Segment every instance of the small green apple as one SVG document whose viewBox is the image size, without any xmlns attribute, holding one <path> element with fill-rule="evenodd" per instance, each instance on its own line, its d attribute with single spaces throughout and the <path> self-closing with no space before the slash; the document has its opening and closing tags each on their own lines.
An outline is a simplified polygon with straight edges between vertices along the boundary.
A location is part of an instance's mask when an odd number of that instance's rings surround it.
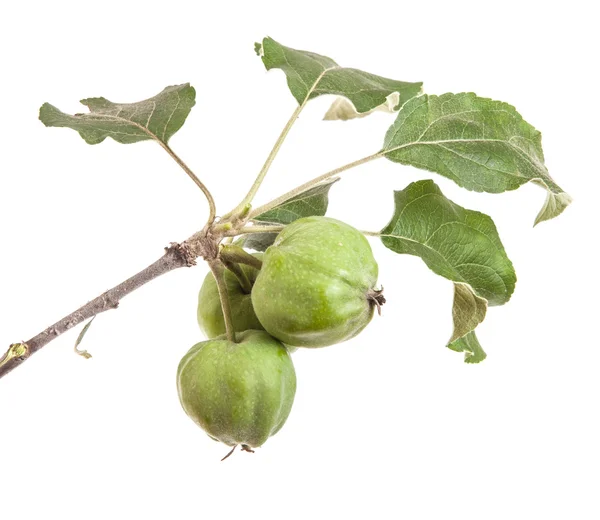
<svg viewBox="0 0 600 520">
<path fill-rule="evenodd" d="M 177 386 L 180 401 L 187 415 L 212 438 L 230 446 L 240 445 L 246 449 L 260 446 L 281 429 L 290 413 L 296 390 L 296 375 L 290 354 L 284 345 L 264 331 L 249 330 L 236 334 L 238 342 L 233 342 L 221 337 L 199 343 L 193 346 L 181 360 L 177 373 Z"/>
<path fill-rule="evenodd" d="M 335 344 L 352 338 L 365 328 L 372 318 L 375 307 L 379 307 L 385 301 L 380 291 L 376 290 L 378 267 L 368 241 L 360 231 L 340 221 L 326 217 L 315 216 L 299 219 L 285 227 L 264 254 L 263 263 L 252 290 L 252 301 L 256 315 L 266 331 L 286 344 L 302 347 L 320 347 Z"/>
</svg>

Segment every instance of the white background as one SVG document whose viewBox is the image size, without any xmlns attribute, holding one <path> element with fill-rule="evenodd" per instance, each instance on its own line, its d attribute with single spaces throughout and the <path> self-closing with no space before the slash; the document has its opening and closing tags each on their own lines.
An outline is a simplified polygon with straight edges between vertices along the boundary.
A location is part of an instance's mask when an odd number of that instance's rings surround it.
<svg viewBox="0 0 600 520">
<path fill-rule="evenodd" d="M 195 320 L 196 293 L 206 272 L 205 266 L 172 272 L 126 298 L 119 309 L 98 317 L 83 344 L 95 357 L 87 361 L 73 353 L 75 330 L 56 340 L 0 382 L 0 515 L 1 519 L 307 518 L 506 519 L 600 519 L 600 460 L 598 414 L 600 355 L 597 321 L 598 127 L 597 34 L 590 2 L 370 2 L 358 4 L 323 2 L 126 2 L 13 2 L 4 7 L 0 16 L 0 47 L 2 51 L 0 189 L 0 341 L 3 346 L 32 337 L 52 322 L 156 260 L 170 241 L 181 241 L 201 227 L 208 211 L 200 193 L 158 145 L 149 142 L 125 146 L 109 141 L 90 147 L 72 130 L 46 128 L 36 119 L 39 106 L 46 100 L 70 113 L 81 111 L 78 99 L 99 95 L 120 103 L 146 99 L 170 85 L 189 81 L 197 88 L 197 105 L 171 145 L 212 189 L 223 214 L 244 195 L 295 105 L 280 70 L 266 74 L 252 44 L 267 34 L 289 46 L 325 54 L 343 64 L 405 81 L 423 81 L 427 93 L 470 91 L 514 104 L 527 121 L 543 131 L 546 162 L 555 179 L 575 200 L 560 218 L 531 228 L 546 194 L 530 184 L 502 196 L 470 193 L 442 177 L 382 160 L 351 171 L 331 191 L 330 214 L 363 229 L 380 230 L 392 215 L 392 192 L 417 179 L 434 178 L 447 196 L 464 206 L 491 214 L 519 276 L 515 295 L 504 308 L 492 308 L 477 333 L 489 359 L 473 367 L 444 347 L 451 331 L 452 283 L 431 273 L 417 257 L 395 255 L 373 241 L 388 304 L 363 334 L 348 343 L 293 355 L 299 383 L 295 406 L 285 428 L 254 455 L 240 453 L 220 464 L 227 448 L 210 440 L 181 411 L 174 386 L 179 358 L 201 338 Z M 380 114 L 350 123 L 320 121 L 331 99 L 311 101 L 291 134 L 256 200 L 259 204 L 323 172 L 376 151 L 393 116 Z"/>
</svg>

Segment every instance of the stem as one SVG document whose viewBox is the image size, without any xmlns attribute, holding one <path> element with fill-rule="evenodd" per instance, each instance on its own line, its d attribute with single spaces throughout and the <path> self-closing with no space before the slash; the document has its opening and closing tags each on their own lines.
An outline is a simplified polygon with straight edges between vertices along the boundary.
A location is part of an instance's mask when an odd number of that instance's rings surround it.
<svg viewBox="0 0 600 520">
<path fill-rule="evenodd" d="M 240 263 L 249 265 L 259 270 L 262 268 L 262 261 L 238 246 L 233 244 L 231 245 L 223 245 L 221 246 L 219 255 L 224 261 L 232 263 Z"/>
<path fill-rule="evenodd" d="M 278 233 L 284 229 L 285 225 L 274 225 L 270 226 L 266 225 L 265 226 L 259 225 L 254 226 L 250 226 L 241 228 L 237 230 L 234 230 L 235 236 L 244 234 L 248 234 L 268 232 Z"/>
<path fill-rule="evenodd" d="M 379 152 L 352 162 L 337 168 L 319 176 L 278 197 L 270 202 L 251 211 L 249 217 L 250 220 L 259 215 L 268 211 L 325 180 L 335 176 L 345 171 L 379 158 L 383 156 L 385 152 L 380 150 Z"/>
<path fill-rule="evenodd" d="M 222 308 L 226 330 L 227 339 L 232 342 L 236 343 L 235 329 L 233 325 L 232 314 L 226 284 L 223 275 L 224 266 L 219 260 L 211 260 L 209 263 L 210 268 L 215 278 L 218 290 Z"/>
<path fill-rule="evenodd" d="M 381 232 L 364 231 L 364 229 L 361 233 L 366 236 L 380 237 L 381 236 Z"/>
<path fill-rule="evenodd" d="M 11 345 L 0 367 L 0 378 L 21 364 L 33 354 L 65 332 L 88 319 L 98 314 L 117 307 L 122 298 L 154 279 L 168 272 L 181 267 L 193 265 L 196 253 L 190 253 L 185 244 L 172 244 L 161 258 L 140 272 L 94 299 L 49 327 L 42 332 L 21 345 L 25 346 L 24 352 L 14 355 L 15 346 Z"/>
<path fill-rule="evenodd" d="M 214 200 L 211 193 L 207 188 L 198 178 L 193 172 L 170 147 L 147 127 L 141 124 L 131 120 L 121 118 L 117 116 L 104 115 L 94 114 L 97 118 L 114 121 L 124 122 L 127 124 L 132 124 L 148 135 L 151 139 L 155 140 L 177 163 L 187 174 L 202 191 L 206 197 L 209 204 L 209 218 L 207 224 L 210 225 L 215 220 L 216 214 L 216 209 Z"/>
<path fill-rule="evenodd" d="M 204 194 L 209 204 L 209 217 L 207 221 L 207 226 L 213 223 L 216 217 L 216 207 L 214 199 L 211 193 L 208 189 L 193 172 L 177 154 L 165 143 L 158 139 L 156 140 L 162 147 L 177 163 L 187 174 L 192 180 L 201 190 Z"/>
<path fill-rule="evenodd" d="M 249 279 L 244 271 L 238 263 L 229 262 L 224 260 L 223 263 L 225 267 L 235 275 L 242 289 L 245 294 L 251 294 L 252 285 Z"/>
<path fill-rule="evenodd" d="M 224 216 L 223 218 L 228 217 L 231 213 L 235 213 L 248 204 L 251 204 L 256 194 L 268 172 L 284 141 L 292 127 L 307 103 L 309 96 L 307 95 L 306 99 L 300 104 L 296 108 L 280 134 L 264 164 L 257 177 L 246 196 L 233 212 Z"/>
</svg>

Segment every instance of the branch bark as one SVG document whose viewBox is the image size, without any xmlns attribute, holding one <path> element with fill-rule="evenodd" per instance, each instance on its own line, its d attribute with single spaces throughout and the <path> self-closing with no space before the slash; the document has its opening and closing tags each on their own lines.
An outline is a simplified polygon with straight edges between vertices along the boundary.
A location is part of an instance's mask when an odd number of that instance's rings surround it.
<svg viewBox="0 0 600 520">
<path fill-rule="evenodd" d="M 115 287 L 107 291 L 49 327 L 26 342 L 23 356 L 9 358 L 3 357 L 0 361 L 0 378 L 19 366 L 33 354 L 65 332 L 98 314 L 117 307 L 121 299 L 147 283 L 160 276 L 178 268 L 194 265 L 197 257 L 206 255 L 213 256 L 214 252 L 204 250 L 201 238 L 204 233 L 200 232 L 181 244 L 174 243 L 169 246 L 162 257 L 146 268 Z M 8 360 L 2 364 L 2 360 Z"/>
</svg>

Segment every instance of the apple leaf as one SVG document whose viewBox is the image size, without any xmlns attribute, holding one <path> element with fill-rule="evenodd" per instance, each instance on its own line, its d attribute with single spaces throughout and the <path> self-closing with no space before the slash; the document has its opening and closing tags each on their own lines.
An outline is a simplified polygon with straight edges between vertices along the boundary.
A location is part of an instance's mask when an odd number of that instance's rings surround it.
<svg viewBox="0 0 600 520">
<path fill-rule="evenodd" d="M 461 186 L 473 191 L 496 193 L 513 190 L 530 181 L 540 185 L 547 190 L 547 199 L 534 224 L 556 217 L 567 207 L 572 199 L 551 178 L 545 165 L 541 142 L 541 133 L 523 119 L 513 106 L 506 103 L 476 96 L 472 93 L 446 94 L 441 96 L 425 95 L 410 99 L 400 110 L 396 119 L 386 134 L 382 154 L 390 160 L 435 172 L 451 179 Z"/>
<path fill-rule="evenodd" d="M 486 315 L 488 302 L 485 298 L 478 296 L 468 284 L 457 282 L 454 285 L 453 321 L 454 327 L 452 335 L 449 341 L 451 343 L 467 334 L 483 321 Z"/>
<path fill-rule="evenodd" d="M 247 249 L 263 252 L 274 243 L 278 233 L 266 232 L 261 233 L 253 233 L 245 235 L 235 240 L 234 244 Z"/>
<path fill-rule="evenodd" d="M 492 219 L 488 216 L 479 212 L 465 209 L 446 198 L 436 184 L 430 179 L 411 183 L 405 190 L 395 192 L 395 212 L 390 222 L 380 233 L 381 240 L 386 247 L 397 253 L 419 256 L 432 271 L 453 281 L 455 290 L 453 310 L 454 329 L 449 344 L 463 345 L 456 342 L 465 337 L 485 318 L 488 305 L 502 305 L 509 300 L 515 288 L 516 276 L 512 265 L 505 252 Z"/>
<path fill-rule="evenodd" d="M 287 225 L 301 218 L 311 216 L 324 216 L 327 210 L 328 204 L 328 197 L 329 191 L 332 185 L 339 180 L 339 177 L 328 180 L 313 187 L 286 201 L 272 209 L 253 218 L 253 220 L 264 223 L 279 224 Z"/>
<path fill-rule="evenodd" d="M 390 99 L 394 100 L 393 110 L 397 110 L 404 103 L 421 92 L 422 82 L 413 83 L 398 81 L 378 76 L 356 69 L 342 67 L 330 58 L 310 52 L 297 50 L 284 46 L 267 36 L 262 42 L 255 44 L 255 50 L 262 60 L 267 70 L 278 68 L 285 73 L 290 91 L 300 105 L 320 95 L 329 94 L 341 96 L 348 99 L 357 114 L 365 114 L 378 107 L 389 105 Z M 329 119 L 337 119 L 332 112 Z M 389 97 L 396 92 L 396 96 Z"/>
<path fill-rule="evenodd" d="M 449 344 L 448 343 L 448 348 L 457 352 L 464 352 L 465 356 L 464 361 L 467 363 L 478 363 L 482 361 L 487 357 L 478 340 L 474 331 L 471 332 Z"/>
<path fill-rule="evenodd" d="M 167 87 L 158 95 L 143 101 L 125 104 L 112 102 L 102 97 L 85 99 L 80 102 L 89 108 L 90 112 L 72 115 L 64 113 L 49 103 L 41 105 L 39 118 L 47 127 L 66 127 L 76 130 L 88 144 L 99 144 L 108 136 L 120 143 L 127 144 L 152 139 L 165 143 L 181 128 L 195 103 L 195 89 L 187 84 Z"/>
<path fill-rule="evenodd" d="M 331 186 L 340 179 L 338 178 L 333 178 L 315 186 L 286 201 L 272 209 L 253 218 L 253 221 L 263 224 L 281 225 L 286 225 L 301 218 L 311 216 L 325 216 L 328 205 L 328 196 Z M 276 233 L 251 233 L 242 238 L 242 246 L 259 251 L 264 251 L 274 242 L 277 235 Z"/>
</svg>

